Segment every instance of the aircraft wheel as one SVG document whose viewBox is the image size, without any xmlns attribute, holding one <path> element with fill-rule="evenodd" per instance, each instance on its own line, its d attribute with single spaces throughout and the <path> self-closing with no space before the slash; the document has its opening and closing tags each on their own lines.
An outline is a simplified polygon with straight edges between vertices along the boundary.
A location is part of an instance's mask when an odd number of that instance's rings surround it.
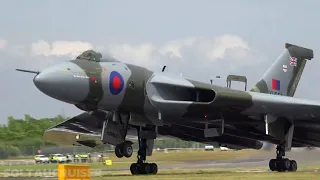
<svg viewBox="0 0 320 180">
<path fill-rule="evenodd" d="M 283 159 L 282 162 L 283 168 L 285 171 L 290 169 L 291 163 L 289 159 Z"/>
<path fill-rule="evenodd" d="M 132 144 L 131 142 L 127 141 L 125 142 L 121 145 L 121 154 L 126 157 L 129 158 L 131 157 L 133 153 L 133 149 L 131 144 Z"/>
<path fill-rule="evenodd" d="M 121 144 L 117 145 L 116 144 L 115 150 L 115 154 L 118 158 L 122 158 L 124 155 L 122 153 L 122 149 Z"/>
<path fill-rule="evenodd" d="M 143 164 L 139 164 L 139 174 L 149 174 L 150 172 L 150 167 L 148 163 L 141 163 Z"/>
<path fill-rule="evenodd" d="M 130 171 L 132 175 L 136 175 L 139 174 L 139 171 L 137 163 L 132 163 L 130 167 Z"/>
<path fill-rule="evenodd" d="M 290 163 L 290 168 L 287 170 L 293 172 L 297 171 L 297 164 L 295 160 L 291 160 Z"/>
<path fill-rule="evenodd" d="M 276 171 L 280 172 L 284 171 L 281 169 L 283 169 L 283 165 L 281 160 L 276 160 L 275 167 L 276 167 Z"/>
<path fill-rule="evenodd" d="M 276 159 L 271 159 L 269 162 L 269 168 L 271 171 L 275 171 L 276 169 Z"/>
<path fill-rule="evenodd" d="M 150 173 L 153 174 L 157 174 L 158 170 L 158 168 L 157 164 L 153 163 L 151 163 L 150 165 L 149 163 L 150 169 Z"/>
<path fill-rule="evenodd" d="M 291 164 L 289 159 L 278 159 L 280 160 L 276 160 L 276 170 L 279 172 L 284 172 L 288 170 L 289 170 Z"/>
</svg>

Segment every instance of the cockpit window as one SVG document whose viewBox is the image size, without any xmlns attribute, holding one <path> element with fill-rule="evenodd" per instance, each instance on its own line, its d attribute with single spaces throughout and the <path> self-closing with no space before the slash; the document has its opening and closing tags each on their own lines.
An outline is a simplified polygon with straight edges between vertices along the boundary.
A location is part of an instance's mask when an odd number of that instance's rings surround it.
<svg viewBox="0 0 320 180">
<path fill-rule="evenodd" d="M 85 51 L 79 55 L 76 59 L 81 59 L 90 61 L 101 62 L 119 62 L 119 61 L 112 57 L 107 55 L 103 56 L 102 55 L 101 53 L 91 50 L 86 50 L 88 51 Z"/>
<path fill-rule="evenodd" d="M 100 60 L 102 57 L 102 55 L 101 54 L 96 52 L 92 50 L 89 50 L 85 51 L 76 58 L 77 59 L 85 59 L 89 61 L 93 61 L 100 62 Z"/>
<path fill-rule="evenodd" d="M 95 56 L 93 55 L 89 52 L 89 53 L 84 56 L 91 58 L 89 57 Z"/>
</svg>

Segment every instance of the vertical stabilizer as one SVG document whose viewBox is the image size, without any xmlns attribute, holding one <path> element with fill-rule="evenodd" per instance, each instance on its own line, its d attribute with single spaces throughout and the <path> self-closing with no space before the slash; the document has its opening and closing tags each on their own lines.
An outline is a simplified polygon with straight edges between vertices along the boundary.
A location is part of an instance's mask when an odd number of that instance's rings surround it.
<svg viewBox="0 0 320 180">
<path fill-rule="evenodd" d="M 267 71 L 260 80 L 250 91 L 280 95 L 293 97 L 295 93 L 297 87 L 306 64 L 307 60 L 311 60 L 313 57 L 313 50 L 286 43 L 285 48 L 283 52 Z"/>
</svg>

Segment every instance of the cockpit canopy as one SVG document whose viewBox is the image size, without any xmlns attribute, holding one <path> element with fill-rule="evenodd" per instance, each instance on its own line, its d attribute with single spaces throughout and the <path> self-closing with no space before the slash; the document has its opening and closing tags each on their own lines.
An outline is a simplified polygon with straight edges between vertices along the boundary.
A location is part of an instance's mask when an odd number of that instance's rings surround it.
<svg viewBox="0 0 320 180">
<path fill-rule="evenodd" d="M 102 57 L 103 56 L 99 53 L 92 50 L 88 50 L 86 51 L 85 51 L 79 55 L 76 59 L 84 59 L 89 61 L 93 61 L 100 62 L 100 61 Z"/>
<path fill-rule="evenodd" d="M 99 62 L 119 62 L 119 61 L 112 57 L 108 55 L 106 55 L 102 56 L 102 54 L 93 50 L 87 50 L 85 51 L 79 55 L 76 59 L 80 59 L 85 60 Z"/>
</svg>

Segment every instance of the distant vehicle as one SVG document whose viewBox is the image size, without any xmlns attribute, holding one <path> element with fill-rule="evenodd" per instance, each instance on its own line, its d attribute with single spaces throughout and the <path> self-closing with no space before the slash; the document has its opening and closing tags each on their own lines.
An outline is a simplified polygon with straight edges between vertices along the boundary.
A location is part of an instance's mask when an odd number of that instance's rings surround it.
<svg viewBox="0 0 320 180">
<path fill-rule="evenodd" d="M 205 147 L 205 151 L 214 151 L 214 146 L 210 145 L 206 145 Z"/>
<path fill-rule="evenodd" d="M 52 154 L 50 157 L 50 162 L 53 163 L 63 163 L 67 161 L 67 158 L 62 154 Z"/>
<path fill-rule="evenodd" d="M 221 146 L 220 149 L 222 151 L 228 151 L 229 149 L 230 148 L 224 147 Z"/>
<path fill-rule="evenodd" d="M 74 161 L 74 157 L 72 155 L 68 154 L 66 156 L 66 162 L 69 163 Z"/>
<path fill-rule="evenodd" d="M 36 163 L 49 163 L 49 157 L 48 157 L 44 155 L 36 155 L 34 158 Z"/>
</svg>

